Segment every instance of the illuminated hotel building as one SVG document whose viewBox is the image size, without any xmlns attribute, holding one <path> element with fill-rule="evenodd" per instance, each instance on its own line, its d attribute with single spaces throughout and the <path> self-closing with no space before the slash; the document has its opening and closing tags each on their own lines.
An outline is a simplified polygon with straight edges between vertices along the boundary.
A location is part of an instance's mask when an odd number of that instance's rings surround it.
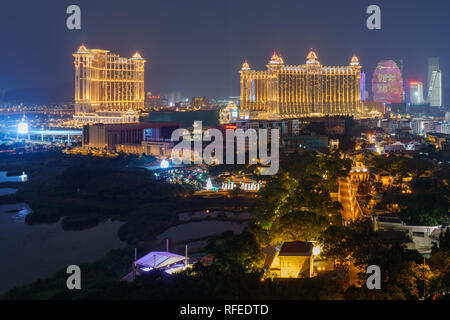
<svg viewBox="0 0 450 320">
<path fill-rule="evenodd" d="M 350 65 L 337 67 L 321 65 L 315 52 L 311 49 L 307 57 L 306 64 L 294 66 L 285 65 L 281 56 L 274 53 L 267 66 L 267 71 L 253 71 L 245 61 L 240 71 L 241 99 L 241 109 L 255 113 L 260 117 L 280 117 L 284 118 L 301 117 L 312 115 L 352 115 L 360 113 L 362 109 L 361 94 L 361 86 L 365 84 L 361 76 L 361 67 L 356 56 L 351 59 Z"/>
<path fill-rule="evenodd" d="M 131 58 L 125 58 L 121 57 L 117 54 L 112 54 L 108 50 L 92 49 L 88 49 L 83 45 L 74 53 L 75 75 L 75 112 L 74 121 L 82 123 L 91 123 L 95 122 L 112 123 L 137 122 L 139 119 L 139 113 L 144 107 L 145 92 L 144 91 L 144 67 L 146 60 L 137 53 Z"/>
</svg>

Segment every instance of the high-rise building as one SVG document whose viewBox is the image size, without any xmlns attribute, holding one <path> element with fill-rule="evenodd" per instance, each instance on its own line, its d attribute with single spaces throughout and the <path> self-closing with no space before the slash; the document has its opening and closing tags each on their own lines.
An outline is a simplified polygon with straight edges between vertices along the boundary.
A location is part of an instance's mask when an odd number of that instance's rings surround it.
<svg viewBox="0 0 450 320">
<path fill-rule="evenodd" d="M 366 74 L 363 72 L 361 72 L 360 90 L 361 101 L 362 100 L 366 100 Z"/>
<path fill-rule="evenodd" d="M 399 68 L 396 63 L 392 60 L 384 60 L 379 62 L 375 70 L 373 75 L 372 84 L 373 100 L 376 102 L 381 102 L 390 104 L 393 103 L 401 103 L 403 100 L 403 80 L 401 72 Z"/>
<path fill-rule="evenodd" d="M 428 95 L 427 97 L 431 107 L 442 107 L 442 72 L 440 68 L 439 62 L 439 58 L 428 58 Z"/>
<path fill-rule="evenodd" d="M 409 89 L 410 99 L 410 104 L 413 105 L 420 105 L 424 104 L 423 90 L 423 86 L 422 82 L 413 81 L 409 83 L 410 87 Z"/>
<path fill-rule="evenodd" d="M 145 92 L 144 91 L 144 67 L 146 60 L 142 58 L 140 54 L 136 53 L 132 58 L 127 58 L 121 57 L 117 54 L 112 54 L 108 50 L 92 49 L 88 49 L 83 45 L 74 53 L 75 75 L 75 112 L 74 120 L 80 123 L 93 122 L 112 123 L 135 122 L 139 120 L 139 113 L 144 107 Z"/>
<path fill-rule="evenodd" d="M 355 55 L 348 66 L 323 66 L 319 61 L 315 52 L 311 49 L 307 57 L 306 65 L 286 65 L 280 55 L 274 53 L 267 66 L 267 70 L 263 71 L 252 70 L 246 61 L 240 71 L 241 101 L 240 106 L 242 110 L 258 113 L 260 117 L 301 117 L 312 114 L 323 115 L 346 115 L 360 113 L 362 108 L 361 95 L 361 67 Z"/>
<path fill-rule="evenodd" d="M 433 58 L 428 58 L 428 73 L 427 84 L 429 88 L 429 86 L 431 82 L 432 76 L 433 71 L 439 71 L 440 69 L 440 59 L 436 57 L 431 57 Z"/>
</svg>

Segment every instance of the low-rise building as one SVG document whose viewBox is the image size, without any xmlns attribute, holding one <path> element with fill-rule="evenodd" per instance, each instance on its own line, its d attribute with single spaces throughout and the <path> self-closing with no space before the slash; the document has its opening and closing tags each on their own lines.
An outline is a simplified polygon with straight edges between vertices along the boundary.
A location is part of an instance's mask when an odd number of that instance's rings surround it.
<svg viewBox="0 0 450 320">
<path fill-rule="evenodd" d="M 310 278 L 313 274 L 313 244 L 310 242 L 294 241 L 292 242 L 284 242 L 280 250 L 275 256 L 270 268 L 270 272 L 277 278 Z"/>
<path fill-rule="evenodd" d="M 375 180 L 382 183 L 384 187 L 388 187 L 389 186 L 394 182 L 394 178 L 390 173 L 383 169 L 375 168 L 376 169 L 372 169 L 370 172 L 375 178 Z"/>
<path fill-rule="evenodd" d="M 149 122 L 145 123 L 109 124 L 94 124 L 83 126 L 82 147 L 85 149 L 92 149 L 114 151 L 136 154 L 143 154 L 159 156 L 169 155 L 174 143 L 170 140 L 172 132 L 177 129 L 182 127 L 181 123 L 177 122 Z"/>
</svg>

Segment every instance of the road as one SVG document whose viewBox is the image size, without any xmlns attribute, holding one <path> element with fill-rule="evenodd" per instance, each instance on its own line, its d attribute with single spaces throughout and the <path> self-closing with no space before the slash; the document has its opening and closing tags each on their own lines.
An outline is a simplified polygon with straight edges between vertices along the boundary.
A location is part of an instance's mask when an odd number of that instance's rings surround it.
<svg viewBox="0 0 450 320">
<path fill-rule="evenodd" d="M 342 217 L 346 222 L 355 220 L 360 218 L 362 214 L 360 207 L 357 202 L 355 195 L 355 191 L 353 191 L 352 186 L 347 180 L 341 179 L 339 182 L 339 200 L 343 207 L 342 213 Z"/>
</svg>

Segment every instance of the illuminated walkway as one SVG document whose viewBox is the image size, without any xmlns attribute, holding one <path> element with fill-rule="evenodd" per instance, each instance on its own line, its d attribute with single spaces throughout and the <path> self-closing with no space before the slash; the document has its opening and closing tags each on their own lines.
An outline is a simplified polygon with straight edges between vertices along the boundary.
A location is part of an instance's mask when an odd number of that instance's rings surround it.
<svg viewBox="0 0 450 320">
<path fill-rule="evenodd" d="M 353 221 L 360 218 L 362 215 L 362 211 L 356 198 L 355 193 L 353 190 L 351 183 L 343 179 L 339 179 L 339 200 L 343 207 L 342 213 L 342 217 L 345 222 Z"/>
</svg>

